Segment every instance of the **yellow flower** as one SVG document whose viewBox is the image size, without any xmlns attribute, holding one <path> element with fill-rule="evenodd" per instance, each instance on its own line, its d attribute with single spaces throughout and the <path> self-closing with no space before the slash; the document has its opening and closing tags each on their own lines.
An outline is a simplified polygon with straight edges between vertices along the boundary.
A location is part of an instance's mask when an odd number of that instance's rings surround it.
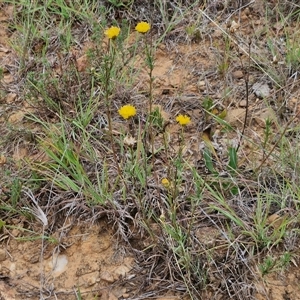
<svg viewBox="0 0 300 300">
<path fill-rule="evenodd" d="M 161 181 L 162 185 L 167 188 L 168 187 L 170 186 L 170 183 L 168 179 L 167 178 L 163 178 Z"/>
<path fill-rule="evenodd" d="M 147 33 L 150 29 L 151 27 L 149 23 L 145 22 L 139 22 L 136 26 L 135 28 L 137 32 L 138 31 L 140 33 Z"/>
<path fill-rule="evenodd" d="M 136 108 L 134 106 L 130 105 L 124 105 L 126 106 L 122 106 L 118 111 L 119 114 L 125 119 L 127 119 L 136 115 Z"/>
<path fill-rule="evenodd" d="M 191 122 L 190 117 L 189 117 L 186 115 L 178 115 L 176 118 L 176 120 L 179 124 L 183 126 L 187 125 Z"/>
<path fill-rule="evenodd" d="M 113 26 L 111 27 L 106 30 L 105 30 L 104 34 L 110 39 L 114 39 L 118 36 L 120 32 L 120 28 L 116 27 L 117 26 Z"/>
</svg>

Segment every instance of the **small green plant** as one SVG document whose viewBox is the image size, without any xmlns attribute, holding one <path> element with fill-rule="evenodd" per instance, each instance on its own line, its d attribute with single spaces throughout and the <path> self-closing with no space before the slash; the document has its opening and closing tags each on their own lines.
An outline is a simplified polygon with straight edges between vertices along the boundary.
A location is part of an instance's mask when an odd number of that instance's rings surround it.
<svg viewBox="0 0 300 300">
<path fill-rule="evenodd" d="M 273 257 L 269 256 L 268 256 L 264 259 L 263 263 L 260 264 L 259 268 L 262 275 L 263 276 L 264 276 L 270 273 L 275 266 L 276 265 L 276 261 Z"/>
<path fill-rule="evenodd" d="M 192 25 L 185 28 L 186 32 L 190 39 L 196 42 L 200 42 L 201 40 L 201 33 L 199 29 L 195 24 Z"/>
<path fill-rule="evenodd" d="M 218 71 L 223 78 L 225 77 L 229 68 L 231 60 L 230 58 L 230 54 L 231 50 L 230 51 L 231 44 L 231 40 L 227 37 L 229 36 L 225 36 L 225 40 L 224 45 L 225 43 L 223 55 L 218 64 Z"/>
<path fill-rule="evenodd" d="M 260 273 L 261 271 L 262 276 L 265 276 L 271 273 L 272 272 L 279 272 L 281 271 L 289 265 L 291 261 L 291 254 L 287 252 L 285 252 L 278 258 L 273 257 L 269 255 L 265 258 L 263 262 L 259 265 Z"/>
<path fill-rule="evenodd" d="M 287 268 L 290 264 L 292 260 L 292 254 L 288 252 L 284 252 L 280 257 L 279 263 L 279 267 L 285 269 L 283 268 Z"/>
<path fill-rule="evenodd" d="M 158 132 L 162 132 L 164 128 L 164 122 L 165 124 L 163 117 L 162 117 L 160 109 L 157 106 L 150 114 L 149 119 L 150 117 L 150 121 L 152 124 L 153 128 L 157 130 Z"/>
<path fill-rule="evenodd" d="M 80 288 L 78 287 L 76 292 L 76 296 L 77 300 L 82 300 L 83 299 L 82 296 L 81 291 L 80 293 Z"/>
<path fill-rule="evenodd" d="M 2 67 L 0 67 L 0 79 L 2 80 L 3 79 L 4 71 Z"/>
<path fill-rule="evenodd" d="M 231 147 L 228 148 L 229 162 L 228 167 L 229 165 L 229 170 L 233 172 L 236 172 L 238 168 L 238 158 L 236 148 L 231 146 Z"/>
<path fill-rule="evenodd" d="M 205 97 L 202 103 L 204 109 L 210 112 L 212 111 L 214 102 L 213 103 L 213 99 L 209 97 Z"/>
<path fill-rule="evenodd" d="M 15 178 L 12 183 L 11 185 L 10 202 L 13 208 L 16 208 L 19 202 L 21 194 L 22 188 L 22 183 L 19 178 Z"/>
</svg>

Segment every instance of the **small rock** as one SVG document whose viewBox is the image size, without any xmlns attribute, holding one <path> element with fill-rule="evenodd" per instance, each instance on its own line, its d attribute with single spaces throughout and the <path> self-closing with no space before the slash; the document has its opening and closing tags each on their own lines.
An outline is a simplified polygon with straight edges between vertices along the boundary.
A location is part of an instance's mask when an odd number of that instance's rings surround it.
<svg viewBox="0 0 300 300">
<path fill-rule="evenodd" d="M 17 96 L 18 95 L 14 93 L 11 93 L 7 94 L 6 98 L 6 102 L 9 104 L 12 104 L 16 98 Z"/>
<path fill-rule="evenodd" d="M 88 278 L 88 280 L 86 282 L 87 286 L 93 286 L 97 281 L 97 277 L 92 277 Z"/>
<path fill-rule="evenodd" d="M 242 100 L 239 102 L 239 106 L 242 107 L 246 107 L 247 105 L 247 101 L 246 100 Z"/>
<path fill-rule="evenodd" d="M 261 25 L 262 23 L 263 22 L 259 19 L 257 20 L 255 20 L 254 23 L 256 25 Z"/>
<path fill-rule="evenodd" d="M 87 69 L 88 65 L 88 59 L 87 55 L 84 55 L 80 57 L 76 60 L 77 68 L 78 72 L 83 72 Z"/>
<path fill-rule="evenodd" d="M 261 128 L 265 128 L 266 126 L 266 120 L 268 120 L 272 122 L 272 123 L 276 123 L 278 122 L 275 111 L 271 108 L 265 108 L 256 113 L 253 117 L 253 118 L 256 122 Z"/>
<path fill-rule="evenodd" d="M 198 87 L 200 91 L 204 91 L 206 86 L 205 81 L 201 80 L 202 81 L 198 81 Z"/>
<path fill-rule="evenodd" d="M 97 283 L 98 277 L 99 272 L 93 272 L 91 273 L 85 274 L 81 276 L 80 275 L 79 281 L 79 285 L 81 286 L 90 287 Z"/>
<path fill-rule="evenodd" d="M 238 23 L 233 20 L 230 27 L 230 32 L 232 33 L 236 32 L 239 27 L 240 27 L 239 23 Z"/>
<path fill-rule="evenodd" d="M 40 254 L 33 254 L 35 255 L 31 256 L 28 262 L 32 263 L 30 264 L 35 264 L 39 262 L 40 260 Z"/>
<path fill-rule="evenodd" d="M 255 81 L 255 77 L 254 76 L 250 74 L 248 80 L 249 78 L 249 83 L 251 83 L 251 84 Z"/>
<path fill-rule="evenodd" d="M 18 149 L 17 146 L 13 154 L 13 158 L 16 162 L 17 161 L 24 159 L 27 155 L 28 157 L 28 152 L 27 148 L 23 147 L 19 147 Z"/>
<path fill-rule="evenodd" d="M 229 110 L 227 112 L 227 114 L 224 120 L 230 124 L 230 125 L 235 127 L 240 126 L 244 123 L 245 117 L 245 109 L 239 108 L 231 110 Z"/>
<path fill-rule="evenodd" d="M 126 272 L 127 274 L 131 269 L 131 268 L 125 265 L 120 265 L 122 266 L 118 266 L 115 270 L 114 268 L 113 275 L 115 279 L 116 280 L 120 278 L 121 276 L 122 278 L 126 276 Z"/>
<path fill-rule="evenodd" d="M 0 261 L 4 261 L 6 258 L 6 251 L 4 249 L 0 249 Z"/>
<path fill-rule="evenodd" d="M 249 7 L 246 7 L 244 11 L 245 15 L 249 16 L 251 13 Z"/>
<path fill-rule="evenodd" d="M 23 111 L 19 111 L 9 116 L 8 121 L 11 123 L 17 123 L 23 120 L 24 116 L 25 116 L 25 112 Z"/>
<path fill-rule="evenodd" d="M 223 36 L 223 32 L 222 31 L 217 29 L 218 30 L 215 30 L 213 34 L 212 34 L 214 38 L 219 38 Z"/>
<path fill-rule="evenodd" d="M 269 97 L 270 93 L 270 89 L 268 85 L 268 84 L 260 82 L 256 82 L 252 87 L 252 89 L 254 93 L 257 97 L 261 99 L 264 98 Z"/>
<path fill-rule="evenodd" d="M 275 213 L 271 215 L 267 218 L 267 220 L 268 224 L 272 226 L 274 229 L 278 229 L 283 223 L 286 219 L 287 216 L 282 216 L 282 217 L 279 215 Z"/>
<path fill-rule="evenodd" d="M 118 300 L 118 299 L 113 293 L 109 293 L 108 298 L 108 300 Z"/>
<path fill-rule="evenodd" d="M 0 46 L 0 52 L 2 52 L 7 53 L 11 51 L 9 49 L 2 46 Z"/>
<path fill-rule="evenodd" d="M 5 164 L 7 160 L 5 156 L 4 155 L 0 155 L 0 165 Z"/>
<path fill-rule="evenodd" d="M 49 262 L 49 266 L 51 267 L 53 272 L 53 276 L 57 277 L 68 269 L 67 264 L 68 266 L 68 259 L 66 255 L 54 255 Z"/>
<path fill-rule="evenodd" d="M 17 229 L 13 229 L 11 232 L 12 236 L 17 237 L 20 235 L 20 231 Z"/>
<path fill-rule="evenodd" d="M 164 51 L 166 48 L 167 47 L 163 44 L 160 44 L 159 47 L 160 50 Z"/>
<path fill-rule="evenodd" d="M 20 219 L 17 218 L 13 218 L 10 220 L 11 224 L 16 225 L 20 225 Z"/>
<path fill-rule="evenodd" d="M 246 15 L 245 13 L 241 15 L 241 21 L 245 21 L 248 20 L 248 15 Z"/>
<path fill-rule="evenodd" d="M 107 283 L 111 283 L 115 282 L 115 279 L 112 275 L 112 274 L 106 271 L 105 271 L 101 273 L 100 278 L 104 281 L 109 282 Z"/>
<path fill-rule="evenodd" d="M 134 259 L 130 257 L 126 257 L 123 262 L 123 264 L 118 266 L 115 268 L 114 269 L 112 273 L 115 280 L 119 279 L 121 277 L 125 277 L 127 273 L 129 273 L 132 268 L 132 267 L 134 260 Z"/>
<path fill-rule="evenodd" d="M 232 74 L 235 79 L 242 79 L 244 75 L 242 71 L 240 70 L 236 70 L 238 71 L 234 71 Z"/>
<path fill-rule="evenodd" d="M 4 75 L 3 77 L 3 81 L 7 84 L 9 84 L 13 82 L 14 80 L 13 76 L 9 74 L 8 75 Z"/>
</svg>

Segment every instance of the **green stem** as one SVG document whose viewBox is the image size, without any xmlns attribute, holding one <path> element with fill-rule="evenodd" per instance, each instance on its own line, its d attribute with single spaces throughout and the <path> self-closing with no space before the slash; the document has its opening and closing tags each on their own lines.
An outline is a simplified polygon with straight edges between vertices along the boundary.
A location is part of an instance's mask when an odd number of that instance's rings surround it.
<svg viewBox="0 0 300 300">
<path fill-rule="evenodd" d="M 111 112 L 110 108 L 111 104 L 109 98 L 111 91 L 110 81 L 111 77 L 111 73 L 113 69 L 115 57 L 115 49 L 114 45 L 111 40 L 109 40 L 108 47 L 108 49 L 109 57 L 106 57 L 105 66 L 105 98 L 106 112 L 108 121 L 109 137 L 113 154 L 113 157 L 116 164 L 118 173 L 121 178 L 122 178 L 122 172 L 119 164 L 117 158 L 114 142 L 113 136 L 112 121 Z M 124 185 L 125 185 L 127 192 L 128 190 L 127 186 L 124 180 Z"/>
</svg>

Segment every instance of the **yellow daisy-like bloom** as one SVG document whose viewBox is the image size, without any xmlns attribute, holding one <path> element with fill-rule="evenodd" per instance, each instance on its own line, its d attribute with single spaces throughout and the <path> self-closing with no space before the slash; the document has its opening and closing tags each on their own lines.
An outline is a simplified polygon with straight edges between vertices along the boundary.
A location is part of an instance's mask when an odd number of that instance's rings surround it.
<svg viewBox="0 0 300 300">
<path fill-rule="evenodd" d="M 120 28 L 115 26 L 113 26 L 111 27 L 106 30 L 105 30 L 104 34 L 110 39 L 115 39 L 120 33 Z"/>
<path fill-rule="evenodd" d="M 125 119 L 127 119 L 136 115 L 136 108 L 134 106 L 130 105 L 124 105 L 126 106 L 122 106 L 118 111 L 119 114 Z"/>
<path fill-rule="evenodd" d="M 150 29 L 151 27 L 149 23 L 145 22 L 139 22 L 136 26 L 135 28 L 137 32 L 138 31 L 140 33 L 147 33 Z"/>
<path fill-rule="evenodd" d="M 168 187 L 170 186 L 170 183 L 168 179 L 167 178 L 163 178 L 161 181 L 162 185 L 167 188 Z"/>
<path fill-rule="evenodd" d="M 191 121 L 190 117 L 189 117 L 186 115 L 178 115 L 176 118 L 176 120 L 179 124 L 183 126 L 188 125 Z"/>
</svg>

